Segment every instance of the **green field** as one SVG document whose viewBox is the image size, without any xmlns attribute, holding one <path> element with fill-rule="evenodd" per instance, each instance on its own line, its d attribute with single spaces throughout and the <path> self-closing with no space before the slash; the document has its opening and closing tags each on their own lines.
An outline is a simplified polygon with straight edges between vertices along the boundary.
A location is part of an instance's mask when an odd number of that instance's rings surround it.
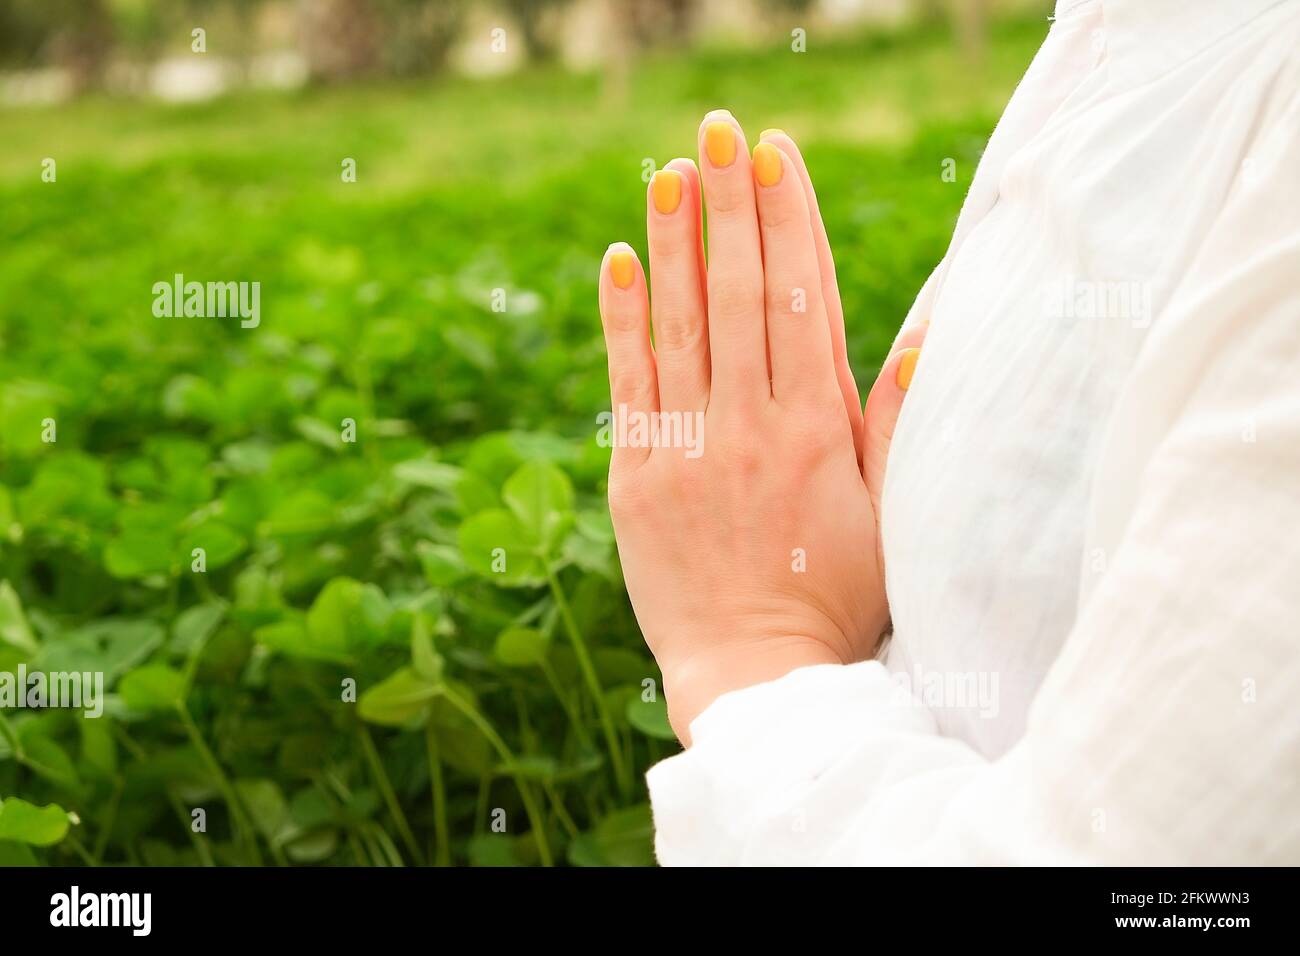
<svg viewBox="0 0 1300 956">
<path fill-rule="evenodd" d="M 1048 24 L 1023 20 L 995 23 L 985 64 L 966 66 L 944 34 L 923 28 L 810 43 L 810 52 L 705 50 L 641 60 L 623 103 L 603 95 L 599 78 L 543 69 L 496 80 L 365 86 L 290 95 L 247 95 L 186 107 L 100 99 L 0 114 L 0 672 L 103 673 L 103 716 L 0 702 L 0 864 L 649 864 L 651 833 L 641 772 L 677 747 L 667 728 L 659 679 L 625 599 L 602 493 L 609 452 L 596 446 L 596 415 L 609 405 L 594 279 L 608 242 L 625 238 L 644 251 L 642 163 L 692 153 L 701 115 L 728 106 L 751 133 L 781 126 L 803 143 L 836 254 L 854 369 L 868 383 L 918 287 L 942 254 L 983 143 Z M 180 273 L 189 281 L 259 281 L 261 325 L 248 330 L 231 318 L 156 318 L 152 287 Z M 343 159 L 356 159 L 357 182 L 340 181 Z M 56 160 L 57 181 L 41 182 L 44 158 Z M 944 158 L 956 160 L 956 182 L 942 180 Z"/>
</svg>

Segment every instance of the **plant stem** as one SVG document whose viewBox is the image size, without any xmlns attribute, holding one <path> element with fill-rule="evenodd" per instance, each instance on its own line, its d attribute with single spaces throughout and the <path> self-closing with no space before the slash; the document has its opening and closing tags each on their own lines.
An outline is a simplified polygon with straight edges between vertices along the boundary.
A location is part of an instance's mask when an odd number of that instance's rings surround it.
<svg viewBox="0 0 1300 956">
<path fill-rule="evenodd" d="M 93 867 L 99 866 L 96 862 L 86 850 L 79 840 L 74 836 L 70 834 L 65 839 L 65 843 L 73 849 L 81 860 L 87 865 Z"/>
<path fill-rule="evenodd" d="M 554 862 L 545 833 L 541 816 L 527 782 L 519 775 L 515 756 L 488 720 L 472 705 L 464 701 L 448 688 L 444 693 L 445 698 L 475 725 L 511 769 L 510 774 L 516 785 L 527 814 L 542 864 L 548 867 L 553 866 Z"/>
<path fill-rule="evenodd" d="M 388 834 L 384 829 L 377 824 L 371 824 L 369 829 L 372 834 L 372 838 L 387 859 L 389 865 L 400 868 L 404 867 L 405 865 L 400 853 Z"/>
<path fill-rule="evenodd" d="M 368 431 L 372 429 L 376 420 L 373 380 L 368 359 L 364 354 L 357 358 L 354 368 L 354 377 L 361 400 L 362 410 L 362 427 Z M 379 465 L 378 443 L 370 440 L 373 436 L 367 433 L 362 440 L 363 452 L 371 465 Z"/>
<path fill-rule="evenodd" d="M 8 742 L 16 760 L 22 760 L 24 755 L 22 746 L 17 736 L 6 717 L 0 712 L 0 732 Z"/>
<path fill-rule="evenodd" d="M 98 864 L 102 864 L 103 857 L 107 850 L 108 844 L 119 807 L 125 784 L 124 776 L 119 774 L 115 777 L 113 791 L 105 815 L 105 819 L 98 832 L 93 850 L 93 854 Z"/>
<path fill-rule="evenodd" d="M 214 754 L 206 744 L 184 701 L 178 701 L 175 706 L 182 724 L 191 742 L 209 767 L 215 778 L 231 813 L 236 829 L 252 854 L 257 865 L 264 865 L 264 860 L 261 854 L 250 818 L 242 804 L 231 782 Z"/>
<path fill-rule="evenodd" d="M 356 834 L 353 830 L 349 829 L 347 837 L 358 866 L 365 866 L 370 865 L 370 861 L 363 848 Z"/>
<path fill-rule="evenodd" d="M 192 833 L 192 820 L 186 817 L 183 806 L 169 787 L 166 791 L 168 798 L 181 819 L 182 823 L 191 833 L 198 842 L 196 846 L 200 856 L 205 862 L 205 866 L 216 866 L 205 838 Z M 148 754 L 126 731 L 120 724 L 112 723 L 111 729 L 119 742 L 138 762 L 148 761 Z M 125 848 L 129 862 L 136 866 L 138 855 L 133 846 L 129 844 Z M 116 795 L 119 802 L 125 783 L 124 779 L 119 775 Z M 104 850 L 100 849 L 97 854 L 102 858 Z M 102 838 L 106 841 L 108 833 Z"/>
<path fill-rule="evenodd" d="M 553 784 L 549 782 L 543 782 L 542 786 L 551 802 L 557 818 L 568 833 L 571 839 L 577 837 L 579 832 L 577 825 L 565 807 L 561 798 Z"/>
<path fill-rule="evenodd" d="M 480 776 L 474 821 L 474 836 L 478 838 L 482 833 L 483 823 L 486 817 L 486 810 L 488 803 L 492 778 L 490 774 L 486 773 Z"/>
<path fill-rule="evenodd" d="M 630 795 L 632 787 L 615 728 L 605 700 L 603 692 L 585 641 L 579 630 L 555 571 L 548 568 L 548 579 L 551 590 L 571 641 L 581 670 L 597 712 L 610 756 L 612 767 L 621 792 L 625 798 Z"/>
<path fill-rule="evenodd" d="M 206 579 L 206 574 L 194 575 L 194 581 L 196 589 L 205 602 L 211 602 L 219 600 L 211 586 Z"/>
<path fill-rule="evenodd" d="M 203 866 L 212 868 L 215 864 L 206 840 L 204 836 L 193 829 L 193 820 L 185 814 L 185 809 L 179 799 L 170 788 L 166 788 L 166 795 L 182 824 L 188 833 Z"/>
<path fill-rule="evenodd" d="M 435 821 L 436 853 L 436 865 L 442 867 L 451 866 L 449 829 L 447 815 L 445 785 L 436 733 L 431 720 L 425 724 L 426 750 L 430 775 L 431 797 Z"/>
<path fill-rule="evenodd" d="M 553 669 L 544 657 L 540 663 L 541 669 L 551 687 L 554 694 L 565 713 L 578 739 L 579 743 L 585 746 L 591 746 L 591 741 L 584 724 L 569 698 L 568 694 L 564 692 Z"/>
<path fill-rule="evenodd" d="M 374 834 L 376 829 L 383 834 L 383 829 L 372 826 L 367 826 L 361 832 L 361 838 L 371 861 L 372 866 L 381 867 L 394 866 L 392 860 L 387 857 L 383 847 L 379 845 Z M 399 857 L 397 865 L 401 867 L 402 863 Z"/>
<path fill-rule="evenodd" d="M 423 855 L 411 829 L 367 728 L 363 725 L 358 725 L 359 736 L 377 784 L 382 794 L 401 837 L 417 865 L 424 865 Z"/>
<path fill-rule="evenodd" d="M 124 748 L 129 751 L 134 759 L 140 762 L 144 762 L 148 760 L 148 754 L 139 744 L 135 742 L 121 725 L 115 722 L 110 725 L 110 728 Z"/>
</svg>

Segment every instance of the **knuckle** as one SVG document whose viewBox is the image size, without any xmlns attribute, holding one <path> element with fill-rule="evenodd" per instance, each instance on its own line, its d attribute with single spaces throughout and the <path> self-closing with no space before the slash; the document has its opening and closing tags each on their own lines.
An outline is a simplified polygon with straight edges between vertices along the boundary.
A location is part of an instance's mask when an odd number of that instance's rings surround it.
<svg viewBox="0 0 1300 956">
<path fill-rule="evenodd" d="M 622 336 L 634 335 L 642 331 L 644 321 L 638 310 L 609 310 L 605 316 L 605 322 L 607 333 Z"/>
<path fill-rule="evenodd" d="M 805 466 L 815 465 L 832 455 L 845 440 L 851 441 L 851 432 L 848 426 L 848 419 L 842 402 L 817 393 L 810 396 L 805 408 L 793 419 L 791 426 L 792 455 Z"/>
<path fill-rule="evenodd" d="M 736 317 L 750 315 L 761 312 L 763 296 L 761 287 L 750 281 L 738 278 L 721 278 L 711 283 L 709 291 L 710 312 L 725 317 Z"/>
<path fill-rule="evenodd" d="M 652 264 L 652 270 L 654 265 L 674 264 L 684 260 L 688 251 L 693 252 L 686 237 L 676 232 L 665 229 L 653 229 L 648 232 L 647 242 Z"/>
<path fill-rule="evenodd" d="M 761 204 L 759 209 L 761 221 L 765 232 L 775 232 L 782 231 L 792 223 L 807 222 L 807 213 L 799 211 L 794 203 L 778 198 L 773 198 L 766 202 Z"/>
<path fill-rule="evenodd" d="M 721 466 L 736 480 L 744 482 L 755 477 L 761 469 L 764 456 L 762 450 L 749 434 L 733 432 L 719 441 L 718 452 Z"/>
<path fill-rule="evenodd" d="M 646 375 L 637 373 L 630 369 L 610 369 L 610 393 L 614 404 L 623 404 L 636 408 L 649 407 L 651 395 L 650 386 Z"/>
<path fill-rule="evenodd" d="M 779 277 L 768 286 L 766 297 L 767 314 L 790 319 L 805 317 L 810 313 L 816 313 L 821 307 L 820 291 L 815 283 L 800 281 L 791 281 Z"/>
<path fill-rule="evenodd" d="M 657 312 L 655 318 L 655 345 L 658 351 L 680 351 L 689 350 L 700 344 L 704 334 L 704 323 L 689 309 L 679 306 L 667 306 Z"/>
<path fill-rule="evenodd" d="M 638 474 L 615 470 L 610 473 L 608 481 L 607 496 L 610 513 L 615 522 L 638 518 L 648 513 L 651 503 L 651 497 L 644 481 Z"/>
<path fill-rule="evenodd" d="M 753 189 L 752 183 L 747 179 L 742 183 L 723 176 L 720 182 L 710 183 L 710 189 L 706 191 L 707 204 L 711 219 L 728 218 L 736 216 L 744 211 L 753 215 L 750 205 L 752 203 Z"/>
<path fill-rule="evenodd" d="M 673 458 L 673 466 L 670 473 L 673 477 L 673 486 L 678 496 L 686 500 L 699 501 L 706 500 L 712 480 L 710 471 L 707 466 L 683 456 Z"/>
</svg>

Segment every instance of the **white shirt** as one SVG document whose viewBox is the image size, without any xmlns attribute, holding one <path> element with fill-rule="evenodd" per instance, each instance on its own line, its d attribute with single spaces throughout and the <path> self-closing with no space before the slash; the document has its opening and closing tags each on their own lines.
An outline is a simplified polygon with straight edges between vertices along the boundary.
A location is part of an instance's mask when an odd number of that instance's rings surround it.
<svg viewBox="0 0 1300 956">
<path fill-rule="evenodd" d="M 1260 0 L 1060 0 L 1052 28 L 989 141 L 945 257 L 921 291 L 907 321 L 933 321 L 893 439 L 881 517 L 893 635 L 880 661 L 799 669 L 776 681 L 723 695 L 691 724 L 693 746 L 647 774 L 662 864 L 947 863 L 1300 864 L 1300 56 L 1300 1 Z"/>
</svg>

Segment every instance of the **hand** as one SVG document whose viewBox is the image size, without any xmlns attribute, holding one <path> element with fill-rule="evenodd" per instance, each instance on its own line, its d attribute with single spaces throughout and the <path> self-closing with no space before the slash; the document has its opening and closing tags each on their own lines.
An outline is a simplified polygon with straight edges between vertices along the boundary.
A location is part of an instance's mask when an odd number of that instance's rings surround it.
<svg viewBox="0 0 1300 956">
<path fill-rule="evenodd" d="M 688 744 L 690 721 L 720 694 L 780 676 L 801 665 L 858 661 L 872 655 L 888 621 L 876 517 L 890 435 L 917 356 L 922 329 L 905 331 L 872 391 L 865 423 L 845 350 L 843 324 L 830 250 L 804 163 L 789 136 L 769 130 L 750 159 L 742 129 L 728 112 L 707 115 L 699 134 L 702 173 L 688 159 L 675 160 L 653 178 L 646 198 L 654 308 L 640 264 L 627 244 L 611 245 L 601 266 L 600 295 L 617 429 L 609 482 L 610 505 L 627 587 L 643 633 L 663 672 L 671 723 Z M 708 213 L 708 264 L 705 268 L 700 221 L 701 190 Z"/>
</svg>

